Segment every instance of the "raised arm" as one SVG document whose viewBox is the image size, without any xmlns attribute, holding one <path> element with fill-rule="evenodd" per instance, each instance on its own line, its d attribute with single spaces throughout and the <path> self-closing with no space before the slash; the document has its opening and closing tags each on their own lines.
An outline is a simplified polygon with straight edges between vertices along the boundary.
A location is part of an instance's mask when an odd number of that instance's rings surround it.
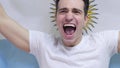
<svg viewBox="0 0 120 68">
<path fill-rule="evenodd" d="M 17 47 L 25 51 L 29 52 L 30 51 L 29 46 L 29 34 L 28 30 L 24 28 L 17 23 L 15 22 L 17 21 L 15 21 L 8 16 L 5 12 L 2 6 L 1 5 L 0 3 L 0 33 L 10 41 Z"/>
</svg>

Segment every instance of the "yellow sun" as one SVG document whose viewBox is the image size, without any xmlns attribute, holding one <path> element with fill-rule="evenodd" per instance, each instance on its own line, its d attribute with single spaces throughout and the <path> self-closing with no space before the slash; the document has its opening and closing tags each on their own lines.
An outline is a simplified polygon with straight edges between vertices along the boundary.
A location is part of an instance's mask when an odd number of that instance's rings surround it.
<svg viewBox="0 0 120 68">
<path fill-rule="evenodd" d="M 88 30 L 91 31 L 92 31 L 92 28 L 96 27 L 93 25 L 98 23 L 94 20 L 97 19 L 98 19 L 96 15 L 97 15 L 99 14 L 95 11 L 99 10 L 96 8 L 97 4 L 94 4 L 94 1 L 96 0 L 90 0 L 89 2 L 90 4 L 88 12 L 88 21 L 83 29 L 88 35 Z M 53 11 L 50 12 L 51 14 L 50 18 L 53 20 L 51 22 L 55 22 L 55 18 L 56 9 L 55 4 L 56 0 L 52 0 L 55 2 L 50 4 L 53 6 L 49 8 Z M 55 25 L 53 26 L 56 26 L 56 24 L 54 23 Z"/>
</svg>

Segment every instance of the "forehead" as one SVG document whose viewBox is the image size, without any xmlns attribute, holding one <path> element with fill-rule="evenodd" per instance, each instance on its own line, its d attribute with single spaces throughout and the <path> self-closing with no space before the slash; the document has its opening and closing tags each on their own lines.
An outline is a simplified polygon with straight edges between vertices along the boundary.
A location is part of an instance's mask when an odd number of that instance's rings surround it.
<svg viewBox="0 0 120 68">
<path fill-rule="evenodd" d="M 58 4 L 58 9 L 63 8 L 72 8 L 83 9 L 84 8 L 84 4 L 83 0 L 60 0 Z"/>
</svg>

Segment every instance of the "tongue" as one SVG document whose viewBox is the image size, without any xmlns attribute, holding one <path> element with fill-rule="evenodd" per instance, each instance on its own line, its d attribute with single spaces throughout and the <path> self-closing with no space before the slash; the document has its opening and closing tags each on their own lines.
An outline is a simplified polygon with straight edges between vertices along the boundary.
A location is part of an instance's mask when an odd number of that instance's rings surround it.
<svg viewBox="0 0 120 68">
<path fill-rule="evenodd" d="M 67 35 L 71 35 L 76 31 L 72 28 L 67 28 L 66 27 L 65 32 Z"/>
</svg>

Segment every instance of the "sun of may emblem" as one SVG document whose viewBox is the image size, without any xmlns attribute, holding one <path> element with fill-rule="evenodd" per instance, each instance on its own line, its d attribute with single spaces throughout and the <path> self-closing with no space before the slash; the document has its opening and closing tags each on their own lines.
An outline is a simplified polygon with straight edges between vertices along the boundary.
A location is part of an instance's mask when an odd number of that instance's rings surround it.
<svg viewBox="0 0 120 68">
<path fill-rule="evenodd" d="M 84 32 L 88 34 L 88 31 L 92 31 L 92 28 L 96 27 L 93 25 L 98 23 L 94 20 L 98 19 L 96 15 L 97 15 L 99 14 L 95 11 L 99 10 L 96 8 L 97 4 L 93 3 L 96 1 L 94 0 L 90 0 L 89 3 L 90 3 L 88 13 L 88 21 L 83 29 L 84 30 L 83 34 Z M 53 20 L 51 22 L 55 22 L 55 18 L 56 9 L 55 4 L 56 0 L 52 0 L 55 2 L 53 3 L 51 3 L 51 8 L 50 6 L 51 12 L 50 11 L 51 16 L 49 17 Z M 56 24 L 54 23 L 55 25 L 53 26 L 56 26 Z"/>
</svg>

